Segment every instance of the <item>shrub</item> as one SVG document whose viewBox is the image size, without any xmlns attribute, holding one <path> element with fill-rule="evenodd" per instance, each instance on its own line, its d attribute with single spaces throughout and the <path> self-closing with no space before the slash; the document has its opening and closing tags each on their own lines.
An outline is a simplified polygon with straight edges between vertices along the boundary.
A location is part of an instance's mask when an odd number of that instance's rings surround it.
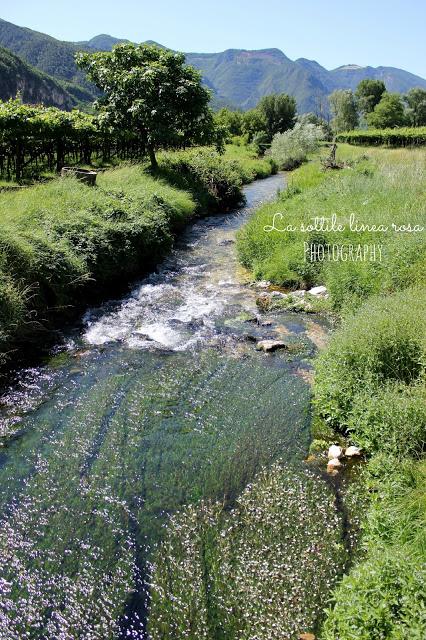
<svg viewBox="0 0 426 640">
<path fill-rule="evenodd" d="M 382 392 L 383 387 L 396 388 L 421 380 L 426 368 L 426 338 L 423 325 L 426 314 L 426 289 L 416 289 L 398 293 L 387 297 L 374 297 L 345 321 L 341 329 L 335 333 L 326 352 L 320 355 L 317 362 L 315 385 L 315 403 L 320 414 L 335 427 L 347 429 L 351 425 L 351 430 L 356 433 L 353 411 L 358 395 L 376 396 Z"/>
<path fill-rule="evenodd" d="M 377 551 L 372 558 L 360 565 L 344 578 L 336 593 L 337 602 L 334 608 L 329 614 L 322 635 L 324 640 L 348 639 L 365 640 L 379 639 L 402 640 L 409 638 L 420 640 L 424 637 L 424 631 L 426 627 L 426 573 L 421 566 L 414 568 L 411 559 L 393 548 L 385 554 L 382 549 Z"/>
<path fill-rule="evenodd" d="M 320 140 L 325 136 L 322 127 L 313 124 L 305 123 L 297 123 L 292 129 L 283 133 L 279 133 L 275 135 L 272 141 L 270 152 L 273 159 L 281 169 L 290 170 L 300 165 L 306 158 L 308 154 L 316 149 Z"/>
</svg>

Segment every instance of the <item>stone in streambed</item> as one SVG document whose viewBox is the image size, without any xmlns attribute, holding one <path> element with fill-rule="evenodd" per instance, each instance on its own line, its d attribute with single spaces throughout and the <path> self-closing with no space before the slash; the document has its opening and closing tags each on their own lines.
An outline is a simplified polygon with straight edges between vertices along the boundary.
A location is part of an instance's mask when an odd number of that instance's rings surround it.
<svg viewBox="0 0 426 640">
<path fill-rule="evenodd" d="M 256 348 L 257 350 L 267 352 L 272 352 L 281 349 L 288 349 L 288 344 L 285 342 L 277 340 L 262 340 L 257 343 Z"/>
<path fill-rule="evenodd" d="M 309 292 L 310 295 L 318 297 L 323 297 L 327 295 L 327 288 L 324 286 L 317 286 L 310 289 Z"/>
<path fill-rule="evenodd" d="M 328 454 L 328 458 L 329 460 L 334 459 L 340 459 L 343 455 L 343 450 L 340 446 L 336 445 L 332 445 L 329 447 Z"/>
<path fill-rule="evenodd" d="M 354 457 L 361 456 L 361 450 L 359 447 L 353 446 L 348 446 L 350 447 L 346 448 L 345 453 L 346 457 Z"/>
<path fill-rule="evenodd" d="M 332 458 L 334 459 L 329 460 L 327 466 L 327 472 L 330 473 L 334 473 L 338 471 L 342 466 L 342 465 L 341 461 L 337 458 Z"/>
</svg>

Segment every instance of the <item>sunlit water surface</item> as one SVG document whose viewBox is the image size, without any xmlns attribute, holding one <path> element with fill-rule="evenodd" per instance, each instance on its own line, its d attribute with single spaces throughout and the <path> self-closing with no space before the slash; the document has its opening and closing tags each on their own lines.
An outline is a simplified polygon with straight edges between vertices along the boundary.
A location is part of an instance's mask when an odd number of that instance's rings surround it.
<svg viewBox="0 0 426 640">
<path fill-rule="evenodd" d="M 5 639 L 46 638 L 114 638 L 132 629 L 132 637 L 142 637 L 145 600 L 145 564 L 151 548 L 160 539 L 167 515 L 183 505 L 204 498 L 232 501 L 261 468 L 279 457 L 303 461 L 309 441 L 309 359 L 315 349 L 309 335 L 315 322 L 301 315 L 268 315 L 255 322 L 257 289 L 248 286 L 236 260 L 235 233 L 255 206 L 274 195 L 285 184 L 279 174 L 246 187 L 247 206 L 241 210 L 199 220 L 185 231 L 169 258 L 154 273 L 136 285 L 127 297 L 87 311 L 81 326 L 68 334 L 46 366 L 21 373 L 2 399 L 0 418 L 4 427 L 16 429 L 16 437 L 0 449 L 0 549 L 2 560 L 0 572 L 0 636 Z M 297 355 L 281 352 L 271 355 L 256 352 L 255 339 L 284 336 L 301 346 Z"/>
</svg>

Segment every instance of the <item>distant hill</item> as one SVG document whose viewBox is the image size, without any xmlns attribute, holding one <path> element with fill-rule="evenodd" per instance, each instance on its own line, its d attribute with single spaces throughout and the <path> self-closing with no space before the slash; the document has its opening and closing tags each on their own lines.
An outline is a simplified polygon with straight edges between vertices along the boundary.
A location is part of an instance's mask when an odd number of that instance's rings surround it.
<svg viewBox="0 0 426 640">
<path fill-rule="evenodd" d="M 389 91 L 403 93 L 414 87 L 426 88 L 426 80 L 403 70 L 391 67 L 360 67 L 356 65 L 348 65 L 329 71 L 316 62 L 302 58 L 292 62 L 280 49 L 269 49 L 253 51 L 231 49 L 220 53 L 205 54 L 201 53 L 186 53 L 187 62 L 202 71 L 207 84 L 214 88 L 215 92 L 233 104 L 244 109 L 252 108 L 264 94 L 278 92 L 287 92 L 296 98 L 300 112 L 323 112 L 328 110 L 327 96 L 336 89 L 356 88 L 357 84 L 364 78 L 383 79 Z"/>
<path fill-rule="evenodd" d="M 327 70 L 315 61 L 302 58 L 292 61 L 280 49 L 268 49 L 255 51 L 236 49 L 232 49 L 218 53 L 186 53 L 187 62 L 201 71 L 205 84 L 213 91 L 213 105 L 217 108 L 224 105 L 244 109 L 253 108 L 262 96 L 272 93 L 287 92 L 297 99 L 299 113 L 311 111 L 325 115 L 328 111 L 327 96 L 336 89 L 355 88 L 361 79 L 376 78 L 384 81 L 389 91 L 403 93 L 414 87 L 426 88 L 426 80 L 409 72 L 393 67 L 361 67 L 355 64 L 344 65 L 333 70 Z M 98 51 L 110 50 L 116 43 L 129 42 L 103 33 L 83 42 L 64 42 L 41 33 L 0 20 L 0 46 L 5 47 L 38 69 L 60 81 L 70 83 L 65 88 L 75 101 L 90 102 L 98 95 L 96 88 L 87 81 L 84 74 L 77 69 L 73 58 L 77 50 Z"/>
<path fill-rule="evenodd" d="M 84 90 L 66 83 L 62 83 L 34 68 L 6 49 L 0 47 L 0 99 L 5 100 L 13 98 L 19 93 L 24 103 L 42 103 L 48 106 L 54 106 L 62 109 L 69 110 L 83 102 L 87 102 L 89 98 Z"/>
<path fill-rule="evenodd" d="M 96 51 L 110 51 L 114 45 L 122 43 L 129 43 L 129 40 L 116 38 L 106 34 L 101 34 L 94 37 L 88 41 L 84 41 L 75 43 L 78 47 L 82 48 L 93 49 Z"/>
<path fill-rule="evenodd" d="M 75 43 L 64 42 L 42 33 L 37 32 L 27 28 L 18 26 L 0 19 L 0 46 L 7 49 L 40 71 L 51 76 L 57 80 L 65 81 L 74 85 L 71 90 L 77 92 L 82 89 L 81 96 L 85 96 L 85 101 L 91 102 L 98 93 L 94 86 L 87 82 L 85 74 L 77 69 L 74 59 L 75 53 L 83 48 Z"/>
</svg>

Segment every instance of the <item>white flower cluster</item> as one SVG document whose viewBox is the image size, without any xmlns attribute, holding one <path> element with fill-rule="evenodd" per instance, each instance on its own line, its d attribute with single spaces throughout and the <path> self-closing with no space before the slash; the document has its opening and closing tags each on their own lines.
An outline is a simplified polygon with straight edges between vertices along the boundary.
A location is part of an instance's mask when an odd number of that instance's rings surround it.
<svg viewBox="0 0 426 640">
<path fill-rule="evenodd" d="M 324 599 L 330 592 L 342 570 L 347 557 L 341 543 L 341 519 L 335 507 L 333 494 L 313 472 L 291 469 L 277 463 L 272 469 L 263 471 L 243 493 L 234 509 L 227 511 L 219 504 L 188 507 L 171 518 L 164 541 L 159 546 L 152 569 L 150 614 L 148 628 L 151 640 L 166 638 L 191 639 L 222 637 L 238 640 L 277 640 L 297 638 L 301 632 L 314 629 L 323 609 Z"/>
</svg>

